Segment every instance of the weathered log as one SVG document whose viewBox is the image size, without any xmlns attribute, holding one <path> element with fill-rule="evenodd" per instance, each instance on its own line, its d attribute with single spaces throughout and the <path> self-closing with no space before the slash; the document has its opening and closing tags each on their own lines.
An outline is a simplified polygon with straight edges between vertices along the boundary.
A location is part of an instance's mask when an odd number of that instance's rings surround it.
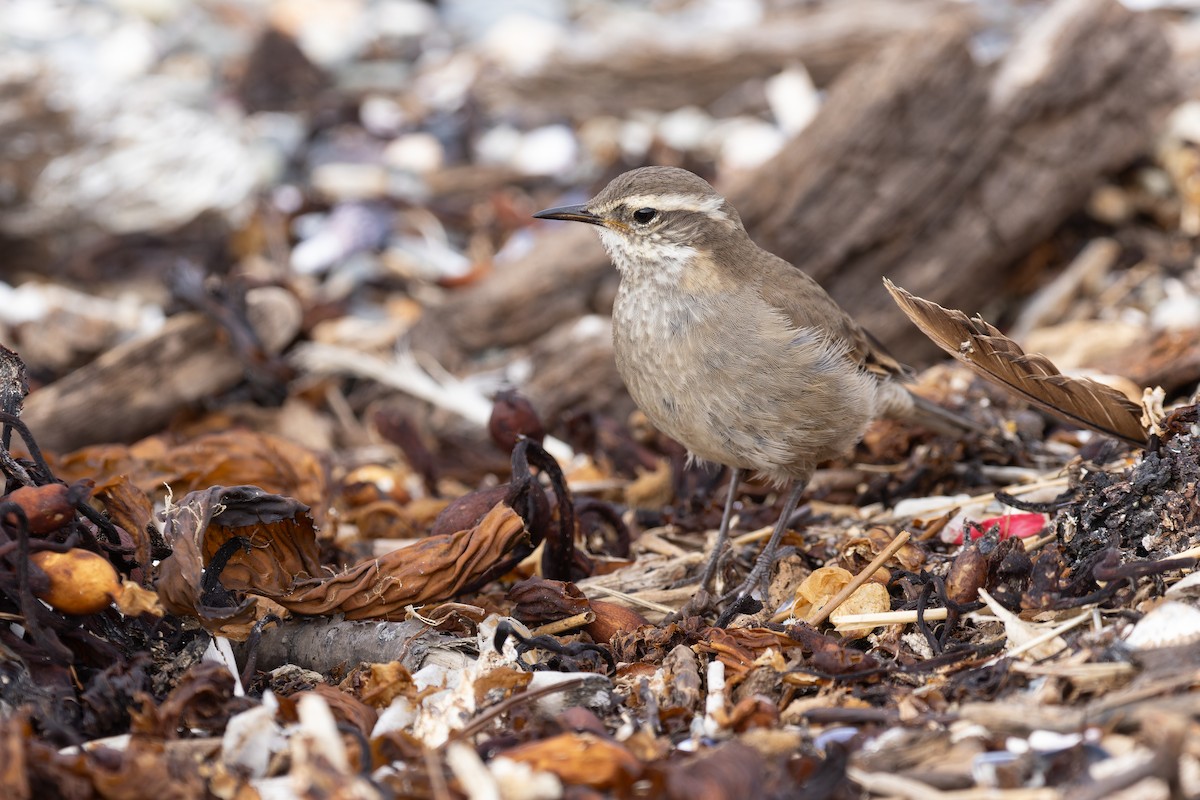
<svg viewBox="0 0 1200 800">
<path fill-rule="evenodd" d="M 64 451 L 101 442 L 127 442 L 162 429 L 177 412 L 193 404 L 226 391 L 244 379 L 246 369 L 215 322 L 195 311 L 173 316 L 157 334 L 128 342 L 107 352 L 93 362 L 28 395 L 22 417 L 43 450 Z M 276 355 L 295 337 L 300 325 L 299 302 L 288 291 L 267 286 L 247 293 L 248 318 L 265 352 Z"/>
<path fill-rule="evenodd" d="M 668 19 L 653 21 L 623 37 L 597 36 L 594 41 L 573 41 L 530 75 L 514 75 L 499 70 L 481 77 L 476 93 L 485 104 L 503 109 L 505 113 L 586 119 L 601 115 L 626 115 L 631 109 L 670 110 L 690 105 L 707 107 L 719 103 L 724 113 L 753 113 L 767 108 L 763 91 L 742 91 L 750 81 L 765 79 L 796 63 L 803 63 L 818 87 L 831 83 L 843 69 L 902 34 L 926 30 L 936 17 L 951 15 L 964 18 L 970 14 L 963 5 L 943 0 L 909 0 L 902 4 L 880 0 L 840 0 L 834 3 L 806 5 L 773 12 L 759 24 L 680 35 L 679 24 Z"/>
<path fill-rule="evenodd" d="M 1157 19 L 1129 11 L 1113 0 L 1059 0 L 1021 39 L 995 70 L 970 59 L 964 29 L 943 27 L 848 72 L 812 125 L 754 175 L 726 188 L 759 244 L 802 266 L 838 300 L 903 357 L 929 350 L 878 286 L 882 275 L 935 302 L 975 311 L 992 303 L 1003 291 L 1009 267 L 1083 204 L 1100 177 L 1124 166 L 1148 151 L 1159 123 L 1180 95 L 1172 74 L 1170 49 Z"/>
</svg>

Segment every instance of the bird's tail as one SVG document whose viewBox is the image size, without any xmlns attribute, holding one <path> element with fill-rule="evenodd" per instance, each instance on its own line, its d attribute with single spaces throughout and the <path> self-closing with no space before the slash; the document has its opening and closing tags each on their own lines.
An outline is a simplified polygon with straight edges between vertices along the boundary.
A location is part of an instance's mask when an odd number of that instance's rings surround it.
<svg viewBox="0 0 1200 800">
<path fill-rule="evenodd" d="M 917 394 L 909 392 L 913 402 L 911 411 L 905 415 L 907 419 L 936 433 L 951 436 L 961 436 L 967 433 L 974 433 L 986 436 L 990 434 L 987 427 L 967 418 Z"/>
</svg>

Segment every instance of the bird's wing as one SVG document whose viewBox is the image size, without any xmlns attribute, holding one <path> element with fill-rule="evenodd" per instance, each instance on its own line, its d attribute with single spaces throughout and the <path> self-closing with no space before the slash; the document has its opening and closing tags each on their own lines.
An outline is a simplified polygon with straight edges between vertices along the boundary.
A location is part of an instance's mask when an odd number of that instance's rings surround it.
<svg viewBox="0 0 1200 800">
<path fill-rule="evenodd" d="M 904 379 L 911 375 L 911 370 L 893 357 L 878 340 L 849 316 L 816 281 L 803 271 L 782 259 L 772 256 L 768 267 L 761 276 L 760 293 L 764 301 L 784 314 L 795 327 L 819 330 L 833 341 L 845 341 L 848 345 L 847 357 L 869 372 L 885 377 Z"/>
</svg>

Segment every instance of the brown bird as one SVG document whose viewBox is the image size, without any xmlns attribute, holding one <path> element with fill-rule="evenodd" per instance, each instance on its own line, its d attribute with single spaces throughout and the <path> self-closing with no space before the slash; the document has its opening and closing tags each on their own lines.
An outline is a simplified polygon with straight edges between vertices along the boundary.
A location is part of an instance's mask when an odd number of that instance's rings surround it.
<svg viewBox="0 0 1200 800">
<path fill-rule="evenodd" d="M 617 366 L 635 402 L 657 428 L 684 445 L 693 457 L 730 466 L 733 472 L 715 549 L 702 577 L 708 589 L 727 540 L 731 509 L 740 478 L 749 471 L 791 488 L 769 542 L 737 594 L 746 595 L 765 582 L 786 525 L 817 465 L 852 449 L 875 418 L 884 417 L 916 420 L 942 432 L 978 427 L 910 393 L 902 382 L 908 372 L 807 274 L 752 242 L 736 210 L 703 179 L 678 167 L 647 167 L 622 174 L 586 204 L 539 211 L 534 217 L 583 222 L 598 226 L 601 240 L 622 277 L 613 310 L 613 338 Z"/>
</svg>

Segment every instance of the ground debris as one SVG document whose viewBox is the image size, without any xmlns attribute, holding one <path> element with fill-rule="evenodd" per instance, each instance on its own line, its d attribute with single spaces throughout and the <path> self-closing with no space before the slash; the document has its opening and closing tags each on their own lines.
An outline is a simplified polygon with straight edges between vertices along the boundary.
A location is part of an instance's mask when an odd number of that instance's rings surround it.
<svg viewBox="0 0 1200 800">
<path fill-rule="evenodd" d="M 1198 68 L 1194 14 L 1113 0 L 1034 3 L 865 0 L 519 4 L 411 0 L 269 1 L 253 4 L 0 2 L 0 797 L 11 798 L 753 798 L 1168 798 L 1200 796 L 1200 529 L 1197 382 L 1200 378 L 1200 107 L 1186 95 Z M 591 231 L 549 229 L 530 217 L 540 207 L 578 203 L 620 171 L 653 163 L 686 167 L 715 180 L 759 243 L 808 270 L 915 371 L 911 388 L 979 428 L 958 438 L 891 421 L 873 424 L 851 456 L 820 466 L 788 531 L 766 595 L 721 628 L 713 605 L 748 572 L 784 501 L 776 486 L 696 462 L 637 413 L 616 372 L 609 321 L 617 277 Z M 1054 421 L 952 362 L 925 365 L 934 350 L 889 301 L 879 276 L 996 325 L 925 312 L 952 354 L 988 352 L 1031 395 L 1053 382 L 1082 406 L 1115 408 L 1121 442 Z M 708 592 L 696 586 L 729 490 L 734 498 L 731 543 Z"/>
</svg>

